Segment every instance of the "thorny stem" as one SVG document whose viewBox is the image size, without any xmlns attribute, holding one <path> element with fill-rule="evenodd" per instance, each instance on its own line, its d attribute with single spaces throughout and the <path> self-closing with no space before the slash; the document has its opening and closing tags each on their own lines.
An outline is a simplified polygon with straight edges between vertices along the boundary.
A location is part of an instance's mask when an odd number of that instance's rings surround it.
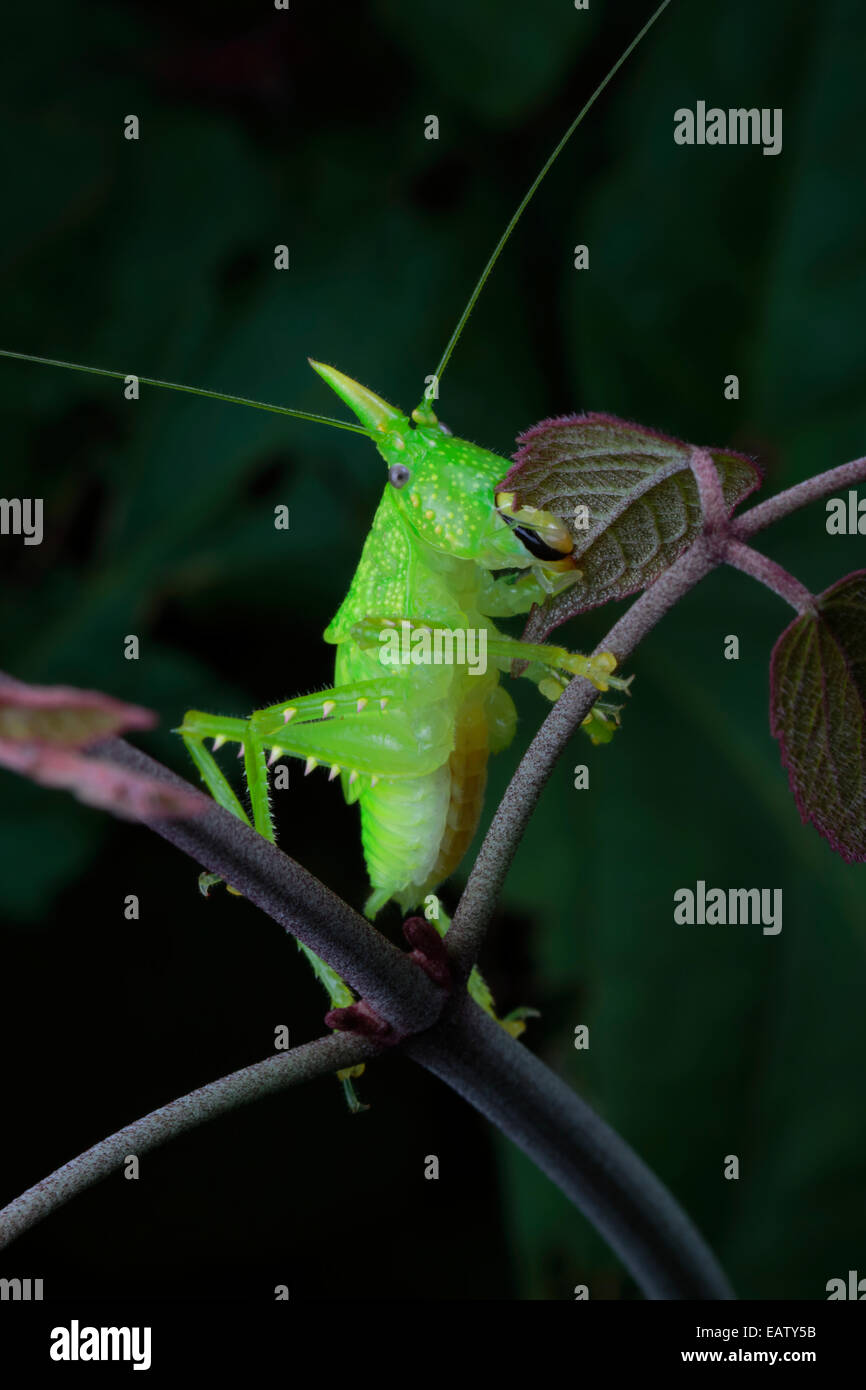
<svg viewBox="0 0 866 1390">
<path fill-rule="evenodd" d="M 295 1085 L 352 1066 L 380 1053 L 381 1048 L 371 1041 L 344 1034 L 331 1034 L 241 1069 L 154 1110 L 86 1150 L 34 1185 L 0 1210 L 0 1249 L 6 1246 L 59 1207 L 118 1168 L 130 1154 L 141 1155 L 184 1132 L 233 1109 Z"/>
</svg>

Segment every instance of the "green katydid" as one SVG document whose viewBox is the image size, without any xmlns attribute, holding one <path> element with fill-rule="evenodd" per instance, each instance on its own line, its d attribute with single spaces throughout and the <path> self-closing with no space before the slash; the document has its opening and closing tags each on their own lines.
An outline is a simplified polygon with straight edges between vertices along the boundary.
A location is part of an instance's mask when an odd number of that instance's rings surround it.
<svg viewBox="0 0 866 1390">
<path fill-rule="evenodd" d="M 310 364 L 358 418 L 358 424 L 144 377 L 138 382 L 231 401 L 366 434 L 389 467 L 385 488 L 346 598 L 323 636 L 337 648 L 333 688 L 272 705 L 242 720 L 189 710 L 178 731 L 216 802 L 271 840 L 275 838 L 268 792 L 268 766 L 284 755 L 304 759 L 306 772 L 325 764 L 349 803 L 359 802 L 365 860 L 372 889 L 364 910 L 372 918 L 391 899 L 405 912 L 418 907 L 454 871 L 467 850 L 480 818 L 488 755 L 507 747 L 515 733 L 516 711 L 499 678 L 516 660 L 545 697 L 555 701 L 572 675 L 584 675 L 602 691 L 625 688 L 610 653 L 588 658 L 554 645 L 526 644 L 499 633 L 493 619 L 529 612 L 531 606 L 581 579 L 572 557 L 573 538 L 560 517 L 521 506 L 518 498 L 497 489 L 510 464 L 506 459 L 452 435 L 438 420 L 430 403 L 466 322 L 499 255 L 541 181 L 605 86 L 666 8 L 664 0 L 576 116 L 530 187 L 485 266 L 420 405 L 408 416 L 336 369 L 314 361 Z M 250 808 L 249 816 L 213 755 L 227 742 L 240 748 Z M 353 993 L 332 969 L 302 946 L 336 1008 L 353 1003 Z M 124 379 L 127 374 L 4 351 L 4 356 Z M 590 736 L 609 736 L 611 707 L 597 704 L 587 722 Z M 488 659 L 485 668 L 466 659 L 465 636 L 477 637 Z M 411 652 L 409 663 L 384 660 L 398 636 Z M 491 996 L 475 971 L 469 989 L 492 1012 Z M 429 658 L 431 642 L 447 638 L 452 661 Z"/>
</svg>

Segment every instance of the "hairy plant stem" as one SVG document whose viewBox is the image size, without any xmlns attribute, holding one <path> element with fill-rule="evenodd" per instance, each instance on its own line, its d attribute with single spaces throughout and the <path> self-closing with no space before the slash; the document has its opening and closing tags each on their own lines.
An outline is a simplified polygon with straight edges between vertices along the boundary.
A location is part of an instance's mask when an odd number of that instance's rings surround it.
<svg viewBox="0 0 866 1390">
<path fill-rule="evenodd" d="M 736 538 L 729 537 L 724 547 L 724 559 L 726 563 L 755 579 L 770 589 L 787 602 L 799 613 L 816 611 L 815 598 L 803 584 L 776 562 Z"/>
<path fill-rule="evenodd" d="M 690 465 L 697 484 L 700 503 L 703 516 L 705 533 L 727 530 L 730 510 L 725 500 L 720 477 L 711 453 L 706 449 L 694 448 L 691 454 Z"/>
<path fill-rule="evenodd" d="M 92 1146 L 21 1194 L 0 1211 L 0 1249 L 8 1245 L 70 1199 L 119 1168 L 127 1156 L 144 1154 L 182 1133 L 235 1108 L 312 1079 L 364 1061 L 380 1053 L 381 1048 L 369 1040 L 343 1034 L 331 1034 L 236 1071 L 155 1110 Z"/>
<path fill-rule="evenodd" d="M 527 1048 L 519 1044 L 463 993 L 456 995 L 435 1028 L 403 1043 L 403 1051 L 452 1087 L 500 1129 L 554 1181 L 617 1252 L 645 1294 L 651 1299 L 726 1299 L 734 1297 L 723 1272 L 692 1223 L 655 1175 L 596 1113 Z"/>
<path fill-rule="evenodd" d="M 847 488 L 866 481 L 866 456 L 821 473 L 767 499 L 732 519 L 732 532 L 736 537 L 745 538 L 783 518 L 813 501 L 820 500 L 843 488 Z"/>
<path fill-rule="evenodd" d="M 200 792 L 202 812 L 194 817 L 149 820 L 144 823 L 210 871 L 216 873 L 334 968 L 392 1029 L 396 1037 L 427 1027 L 439 1016 L 445 996 L 404 953 L 333 892 L 271 842 Z M 94 745 L 88 753 L 145 774 L 178 789 L 193 790 L 182 778 L 119 738 Z"/>
</svg>

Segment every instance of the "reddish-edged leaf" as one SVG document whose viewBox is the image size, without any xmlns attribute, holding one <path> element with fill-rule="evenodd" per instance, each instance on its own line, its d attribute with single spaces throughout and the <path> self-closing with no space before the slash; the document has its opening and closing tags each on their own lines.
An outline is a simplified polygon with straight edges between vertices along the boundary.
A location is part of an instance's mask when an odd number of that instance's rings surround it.
<svg viewBox="0 0 866 1390">
<path fill-rule="evenodd" d="M 562 518 L 572 531 L 581 580 L 544 606 L 543 631 L 548 632 L 572 615 L 643 589 L 662 573 L 699 536 L 703 516 L 696 481 L 690 465 L 693 445 L 642 426 L 598 412 L 546 420 L 519 437 L 514 465 L 498 487 L 516 494 L 519 505 L 531 505 Z M 718 472 L 724 501 L 730 511 L 759 485 L 761 474 L 753 460 L 728 450 L 709 451 Z"/>
<path fill-rule="evenodd" d="M 0 685 L 0 739 L 21 740 L 78 748 L 128 730 L 150 728 L 158 721 L 154 712 L 121 701 L 99 692 L 60 686 L 34 686 L 7 677 Z"/>
<path fill-rule="evenodd" d="M 780 635 L 771 657 L 771 730 L 781 744 L 782 760 L 788 772 L 791 789 L 805 824 L 810 821 L 847 862 L 866 860 L 866 571 L 857 571 L 838 582 L 817 599 L 817 613 L 801 615 Z"/>
<path fill-rule="evenodd" d="M 202 809 L 203 802 L 194 792 L 175 789 L 145 774 L 124 769 L 98 757 L 56 746 L 0 738 L 0 764 L 44 786 L 68 790 L 84 803 L 110 812 L 122 818 L 139 819 L 195 815 Z"/>
<path fill-rule="evenodd" d="M 86 756 L 83 748 L 126 730 L 152 727 L 157 721 L 154 713 L 98 692 L 60 686 L 38 687 L 5 677 L 0 685 L 0 764 L 44 786 L 69 790 L 85 803 L 133 819 L 194 815 L 206 804 L 192 791 L 176 790 L 145 774 L 126 770 L 96 756 Z"/>
</svg>

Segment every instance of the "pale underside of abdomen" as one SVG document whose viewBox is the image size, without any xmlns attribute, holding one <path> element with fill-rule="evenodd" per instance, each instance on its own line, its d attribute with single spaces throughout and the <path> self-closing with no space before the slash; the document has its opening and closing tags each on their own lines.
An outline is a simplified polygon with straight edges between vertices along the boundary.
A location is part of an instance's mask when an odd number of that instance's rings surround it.
<svg viewBox="0 0 866 1390">
<path fill-rule="evenodd" d="M 454 746 L 447 762 L 435 772 L 422 778 L 386 779 L 361 795 L 362 839 L 367 867 L 374 892 L 367 905 L 368 912 L 375 913 L 390 897 L 395 897 L 404 911 L 415 907 L 456 869 L 468 849 L 480 819 L 487 776 L 488 743 L 487 728 L 482 701 L 470 697 L 460 706 L 455 721 Z"/>
</svg>

